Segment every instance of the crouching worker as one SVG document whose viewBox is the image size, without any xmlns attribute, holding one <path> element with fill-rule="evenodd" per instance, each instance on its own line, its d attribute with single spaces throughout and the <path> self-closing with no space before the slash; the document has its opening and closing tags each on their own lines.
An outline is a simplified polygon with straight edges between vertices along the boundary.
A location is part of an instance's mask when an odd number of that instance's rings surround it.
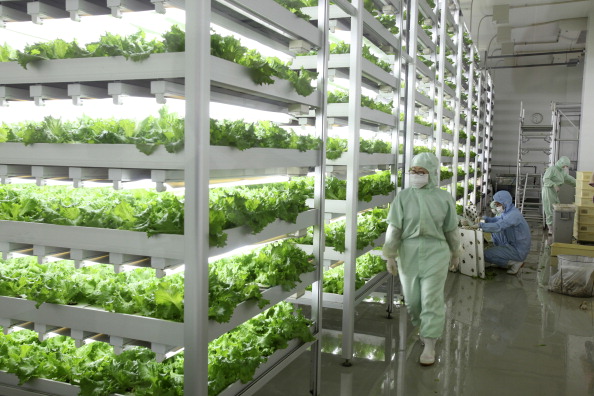
<svg viewBox="0 0 594 396">
<path fill-rule="evenodd" d="M 521 213 L 512 202 L 512 198 L 509 192 L 505 191 L 498 191 L 493 198 L 498 215 L 494 217 L 484 217 L 485 222 L 478 225 L 483 231 L 492 233 L 495 246 L 484 251 L 485 261 L 496 265 L 501 268 L 508 268 L 507 274 L 515 275 L 522 268 L 531 246 L 531 238 L 530 229 L 528 224 Z"/>
<path fill-rule="evenodd" d="M 419 334 L 425 346 L 420 358 L 421 365 L 432 365 L 435 361 L 435 342 L 443 333 L 445 322 L 445 307 L 444 288 L 449 265 L 457 266 L 459 259 L 460 240 L 455 202 L 451 194 L 438 187 L 437 173 L 439 162 L 433 153 L 422 153 L 412 158 L 412 165 L 409 171 L 409 187 L 398 193 L 391 205 L 387 220 L 389 224 L 382 255 L 387 258 L 387 270 L 394 275 L 399 274 L 405 301 L 412 323 L 415 327 L 420 326 Z"/>
</svg>

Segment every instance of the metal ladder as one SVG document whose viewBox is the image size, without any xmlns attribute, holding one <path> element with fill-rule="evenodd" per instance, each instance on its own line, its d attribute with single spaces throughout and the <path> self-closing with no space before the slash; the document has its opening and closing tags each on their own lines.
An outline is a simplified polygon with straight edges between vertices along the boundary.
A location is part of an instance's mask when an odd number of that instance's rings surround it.
<svg viewBox="0 0 594 396">
<path fill-rule="evenodd" d="M 544 214 L 541 196 L 542 182 L 542 175 L 552 160 L 553 125 L 525 124 L 524 116 L 525 110 L 522 103 L 521 105 L 518 144 L 518 164 L 516 172 L 516 181 L 515 204 L 527 220 L 541 223 L 544 227 Z"/>
<path fill-rule="evenodd" d="M 542 174 L 532 174 L 528 173 L 523 175 L 524 181 L 524 186 L 521 192 L 521 203 L 519 208 L 524 217 L 528 221 L 534 221 L 544 223 L 544 210 L 541 197 L 542 185 Z"/>
</svg>

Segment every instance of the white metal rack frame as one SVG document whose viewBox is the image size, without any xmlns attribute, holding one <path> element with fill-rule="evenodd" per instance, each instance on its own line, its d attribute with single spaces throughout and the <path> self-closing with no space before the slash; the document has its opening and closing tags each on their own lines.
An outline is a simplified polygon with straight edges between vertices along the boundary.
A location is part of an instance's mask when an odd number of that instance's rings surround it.
<svg viewBox="0 0 594 396">
<path fill-rule="evenodd" d="M 384 273 L 370 281 L 361 289 L 355 291 L 355 259 L 370 250 L 371 246 L 362 250 L 357 250 L 357 214 L 364 210 L 389 204 L 395 195 L 377 196 L 370 202 L 360 202 L 357 198 L 358 182 L 362 168 L 371 166 L 382 167 L 393 165 L 393 182 L 397 182 L 396 160 L 398 151 L 397 136 L 399 114 L 397 110 L 400 97 L 400 75 L 396 72 L 388 73 L 362 57 L 363 36 L 375 46 L 383 50 L 389 57 L 393 57 L 393 64 L 400 65 L 400 35 L 394 35 L 385 28 L 364 8 L 362 1 L 355 1 L 351 3 L 339 2 L 329 8 L 330 17 L 334 25 L 350 32 L 350 54 L 330 54 L 328 67 L 333 70 L 335 76 L 349 79 L 349 102 L 342 104 L 328 104 L 328 117 L 335 121 L 342 120 L 342 124 L 348 125 L 348 150 L 340 159 L 328 161 L 327 165 L 334 167 L 346 167 L 347 197 L 345 201 L 325 200 L 325 210 L 327 219 L 344 216 L 346 220 L 345 244 L 346 250 L 342 253 L 338 253 L 332 248 L 326 247 L 324 255 L 326 263 L 344 261 L 344 295 L 333 297 L 341 303 L 331 306 L 343 310 L 342 328 L 344 333 L 342 355 L 345 360 L 345 365 L 349 365 L 353 354 L 353 343 L 355 312 L 355 305 L 386 281 L 392 281 L 392 277 Z M 391 133 L 392 154 L 359 154 L 360 128 Z M 392 92 L 390 99 L 397 105 L 392 115 L 360 106 L 360 100 L 362 87 L 375 91 L 378 95 Z M 396 13 L 400 32 L 402 32 L 401 1 L 387 0 L 373 4 L 380 10 L 389 13 Z M 310 56 L 297 57 L 293 67 L 311 67 L 313 61 Z M 307 304 L 312 293 L 306 292 L 305 296 L 298 298 L 298 302 Z M 301 9 L 315 19 L 315 7 Z M 330 301 L 333 296 L 325 292 L 323 301 Z M 383 244 L 383 238 L 379 238 L 374 245 Z M 304 250 L 308 251 L 312 247 L 303 246 Z"/>
<path fill-rule="evenodd" d="M 185 86 L 186 112 L 186 143 L 184 152 L 172 154 L 159 150 L 151 156 L 145 156 L 126 145 L 60 145 L 38 144 L 28 147 L 7 143 L 0 144 L 1 157 L 0 172 L 4 178 L 26 174 L 50 174 L 43 169 L 64 168 L 69 176 L 77 170 L 103 168 L 112 174 L 114 170 L 147 170 L 156 180 L 164 180 L 158 172 L 179 171 L 177 178 L 185 181 L 185 235 L 158 235 L 149 239 L 143 233 L 13 222 L 0 222 L 0 246 L 6 257 L 15 249 L 29 246 L 47 248 L 36 250 L 51 252 L 53 247 L 65 248 L 82 261 L 89 252 L 107 252 L 110 258 L 124 256 L 149 256 L 153 267 L 162 270 L 170 265 L 185 262 L 185 323 L 178 323 L 137 316 L 111 313 L 89 307 L 58 306 L 46 303 L 37 311 L 33 302 L 0 296 L 2 325 L 9 326 L 16 321 L 32 321 L 40 334 L 50 325 L 70 326 L 72 334 L 84 337 L 84 333 L 106 333 L 114 345 L 124 338 L 148 342 L 155 351 L 166 351 L 168 347 L 184 346 L 186 376 L 184 394 L 207 394 L 207 346 L 210 341 L 263 311 L 249 302 L 238 306 L 230 322 L 223 325 L 208 321 L 208 258 L 232 249 L 293 232 L 314 224 L 317 236 L 313 251 L 318 263 L 322 262 L 323 181 L 325 150 L 302 153 L 272 149 L 254 149 L 243 152 L 226 147 L 209 147 L 209 103 L 211 99 L 278 111 L 297 103 L 316 111 L 316 132 L 325 144 L 327 59 L 327 5 L 319 8 L 320 28 L 298 18 L 271 0 L 261 1 L 219 1 L 212 11 L 221 22 L 221 8 L 229 8 L 260 25 L 258 29 L 236 21 L 226 22 L 226 28 L 235 27 L 238 33 L 274 37 L 276 49 L 284 46 L 287 53 L 290 40 L 300 39 L 323 50 L 315 67 L 319 72 L 317 93 L 304 97 L 297 95 L 286 81 L 278 81 L 273 85 L 260 86 L 254 83 L 244 67 L 209 55 L 211 2 L 174 2 L 186 8 L 186 53 L 157 54 L 140 63 L 127 62 L 123 58 L 73 59 L 41 62 L 25 70 L 12 63 L 0 64 L 0 86 L 15 85 L 26 90 L 33 85 L 50 83 L 55 87 L 84 82 L 137 82 L 141 80 L 159 81 L 175 78 Z M 263 160 L 267 166 L 278 168 L 315 166 L 317 183 L 313 209 L 299 216 L 296 224 L 277 222 L 268 226 L 259 234 L 253 235 L 246 229 L 229 230 L 229 242 L 225 248 L 208 248 L 208 194 L 209 172 L 262 167 Z M 252 383 L 228 388 L 224 394 L 250 394 L 268 378 L 308 348 L 312 348 L 312 393 L 319 394 L 319 347 L 316 342 L 303 345 L 295 344 L 269 360 L 269 367 L 261 368 Z M 321 294 L 317 293 L 312 305 L 313 334 L 317 336 L 321 327 Z M 277 287 L 264 292 L 270 306 L 284 300 L 296 291 L 284 291 Z M 303 275 L 298 289 L 312 284 L 315 296 L 321 271 Z M 50 381 L 37 380 L 46 388 L 31 387 L 33 393 L 41 389 L 59 394 L 74 394 L 78 391 L 48 385 Z M 117 15 L 129 2 L 110 1 Z M 4 8 L 0 12 L 5 22 L 10 13 Z M 9 375 L 5 386 L 11 386 L 13 381 Z"/>
</svg>

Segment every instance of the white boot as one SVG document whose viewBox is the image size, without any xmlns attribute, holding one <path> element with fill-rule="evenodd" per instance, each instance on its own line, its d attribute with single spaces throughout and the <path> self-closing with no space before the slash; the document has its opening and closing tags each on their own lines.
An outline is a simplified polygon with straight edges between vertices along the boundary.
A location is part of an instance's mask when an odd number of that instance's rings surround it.
<svg viewBox="0 0 594 396">
<path fill-rule="evenodd" d="M 509 268 L 507 272 L 508 274 L 515 275 L 518 273 L 523 266 L 525 262 L 511 261 L 512 260 L 508 261 Z"/>
<path fill-rule="evenodd" d="M 435 350 L 436 338 L 430 338 L 422 337 L 421 340 L 424 345 L 424 349 L 420 357 L 420 364 L 426 366 L 434 364 L 435 360 Z"/>
</svg>

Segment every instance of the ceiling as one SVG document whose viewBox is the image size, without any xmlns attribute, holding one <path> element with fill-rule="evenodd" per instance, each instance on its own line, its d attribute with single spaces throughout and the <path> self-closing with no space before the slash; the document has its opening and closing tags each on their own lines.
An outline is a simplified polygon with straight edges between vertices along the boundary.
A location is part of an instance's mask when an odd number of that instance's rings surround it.
<svg viewBox="0 0 594 396">
<path fill-rule="evenodd" d="M 587 30 L 587 17 L 594 9 L 594 0 L 459 0 L 466 25 L 471 31 L 473 40 L 479 49 L 481 58 L 486 60 L 486 66 L 490 68 L 533 67 L 540 65 L 560 64 L 570 67 L 582 62 Z"/>
</svg>

